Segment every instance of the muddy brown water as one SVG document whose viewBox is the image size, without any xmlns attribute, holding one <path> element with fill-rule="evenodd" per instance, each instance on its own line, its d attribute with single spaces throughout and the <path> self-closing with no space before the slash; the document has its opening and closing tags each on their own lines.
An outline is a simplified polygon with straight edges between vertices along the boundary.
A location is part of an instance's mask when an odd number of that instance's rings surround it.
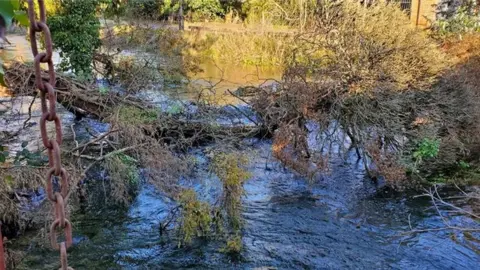
<svg viewBox="0 0 480 270">
<path fill-rule="evenodd" d="M 333 154 L 330 160 L 330 173 L 321 175 L 312 183 L 284 167 L 270 155 L 271 141 L 251 140 L 244 150 L 250 158 L 249 170 L 253 177 L 246 183 L 242 215 L 244 219 L 243 242 L 244 247 L 240 259 L 234 260 L 219 251 L 224 243 L 213 239 L 195 241 L 191 247 L 179 248 L 174 237 L 159 234 L 159 222 L 165 218 L 175 203 L 144 180 L 132 204 L 126 208 L 112 207 L 94 188 L 100 185 L 103 173 L 100 169 L 97 176 L 86 179 L 91 188 L 90 203 L 75 208 L 71 215 L 74 226 L 74 245 L 69 252 L 69 264 L 76 269 L 480 269 L 479 244 L 472 241 L 462 233 L 446 231 L 429 232 L 420 234 L 406 234 L 411 228 L 436 228 L 444 225 L 427 200 L 404 195 L 394 195 L 380 189 L 365 175 L 363 164 L 355 159 L 355 154 L 351 153 L 346 157 Z M 39 234 L 42 230 L 29 232 L 9 242 L 9 249 L 25 254 L 17 269 L 55 269 L 59 267 L 57 252 L 51 250 Z M 191 150 L 197 161 L 196 169 L 183 182 L 196 189 L 202 199 L 213 202 L 220 192 L 221 186 L 217 178 L 208 171 L 207 148 L 196 148 Z M 64 129 L 73 128 L 81 140 L 85 126 L 103 133 L 108 127 L 91 119 L 76 120 L 65 112 Z M 460 216 L 452 218 L 454 223 L 475 224 L 473 220 Z M 237 78 L 238 73 L 233 70 L 228 81 L 242 81 Z M 26 116 L 23 110 L 16 119 L 20 124 Z M 33 118 L 32 133 L 38 118 Z M 40 191 L 39 201 L 44 197 Z"/>
</svg>

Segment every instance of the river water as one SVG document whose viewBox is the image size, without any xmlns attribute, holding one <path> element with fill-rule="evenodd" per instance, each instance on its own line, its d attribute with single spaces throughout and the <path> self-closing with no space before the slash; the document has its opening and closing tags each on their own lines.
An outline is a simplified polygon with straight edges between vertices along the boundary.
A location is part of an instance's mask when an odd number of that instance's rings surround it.
<svg viewBox="0 0 480 270">
<path fill-rule="evenodd" d="M 132 204 L 126 208 L 114 207 L 103 199 L 101 194 L 92 193 L 90 203 L 76 209 L 71 215 L 74 226 L 74 245 L 69 252 L 69 264 L 76 269 L 303 269 L 480 269 L 479 243 L 472 241 L 462 233 L 446 231 L 436 231 L 419 234 L 408 234 L 409 228 L 435 228 L 443 226 L 442 220 L 437 216 L 428 200 L 404 195 L 396 195 L 379 188 L 365 176 L 363 163 L 356 161 L 353 153 L 346 157 L 333 153 L 330 162 L 330 172 L 320 176 L 313 183 L 285 168 L 271 156 L 271 142 L 267 140 L 250 140 L 243 150 L 250 158 L 248 169 L 253 176 L 245 185 L 243 208 L 244 227 L 242 240 L 244 248 L 240 259 L 234 260 L 219 251 L 224 243 L 213 239 L 194 242 L 191 247 L 179 248 L 175 239 L 159 234 L 159 224 L 168 214 L 175 203 L 145 181 Z M 58 269 L 58 252 L 50 250 L 40 230 L 28 232 L 10 243 L 9 248 L 25 255 L 17 269 Z M 208 171 L 206 148 L 196 148 L 191 151 L 196 157 L 198 163 L 187 182 L 194 187 L 202 199 L 210 201 L 219 194 L 221 187 L 218 179 Z M 67 117 L 65 125 L 80 129 L 85 126 L 101 132 L 105 126 L 92 120 L 77 121 L 72 117 Z M 457 222 L 475 222 L 462 217 L 454 217 Z M 227 81 L 239 80 L 233 71 Z M 90 178 L 89 185 L 100 185 L 99 181 Z"/>
</svg>

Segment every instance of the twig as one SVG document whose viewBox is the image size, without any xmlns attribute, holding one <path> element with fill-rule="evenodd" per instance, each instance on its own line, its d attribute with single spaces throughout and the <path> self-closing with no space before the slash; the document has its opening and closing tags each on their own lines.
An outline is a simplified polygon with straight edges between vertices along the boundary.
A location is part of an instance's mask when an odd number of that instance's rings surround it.
<svg viewBox="0 0 480 270">
<path fill-rule="evenodd" d="M 459 213 L 473 218 L 479 220 L 480 216 L 472 212 L 463 209 L 451 203 L 447 202 L 440 196 L 437 184 L 432 188 L 426 191 L 426 193 L 415 197 L 423 197 L 427 196 L 431 199 L 433 206 L 445 225 L 445 227 L 424 229 L 412 229 L 410 221 L 410 214 L 408 219 L 409 221 L 410 231 L 403 233 L 404 234 L 420 233 L 427 232 L 438 231 L 451 230 L 465 232 L 480 232 L 480 228 L 469 228 L 456 226 L 452 226 L 446 216 L 441 213 L 439 205 L 447 207 L 454 210 L 450 211 L 443 211 L 449 213 Z M 467 198 L 465 197 L 473 198 L 457 186 L 457 188 L 466 196 L 456 196 L 456 198 Z"/>
<path fill-rule="evenodd" d="M 447 226 L 445 227 L 436 228 L 424 229 L 418 229 L 409 231 L 402 233 L 402 235 L 406 235 L 418 233 L 429 232 L 436 231 L 455 230 L 465 232 L 480 232 L 480 228 L 465 228 L 454 226 Z"/>
<path fill-rule="evenodd" d="M 256 125 L 258 126 L 259 125 L 257 121 L 256 121 L 250 117 L 236 106 L 232 104 L 228 105 L 232 107 L 233 107 L 233 108 L 244 116 Z"/>
<path fill-rule="evenodd" d="M 117 129 L 113 129 L 115 130 L 111 130 L 106 133 L 105 133 L 86 143 L 79 146 L 77 145 L 73 150 L 72 148 L 71 152 L 74 152 L 80 149 L 81 148 L 83 148 L 82 151 L 85 150 L 86 147 L 101 140 L 106 137 L 114 133 L 120 131 Z"/>
<path fill-rule="evenodd" d="M 29 103 L 28 112 L 28 116 L 26 120 L 24 121 L 23 125 L 23 129 L 25 129 L 27 124 L 31 119 L 32 107 L 37 97 L 37 92 L 35 92 L 35 95 L 34 95 L 32 100 L 30 104 Z"/>
<path fill-rule="evenodd" d="M 243 98 L 237 95 L 228 89 L 227 92 L 230 94 L 243 102 L 248 105 L 251 105 L 251 103 L 250 103 Z"/>
<path fill-rule="evenodd" d="M 110 157 L 127 151 L 137 147 L 140 147 L 146 144 L 138 144 L 140 145 L 136 145 L 127 147 L 117 150 L 111 152 L 105 155 L 99 157 L 95 157 L 86 155 L 81 155 L 73 153 L 72 154 L 81 158 L 92 160 L 93 162 L 88 165 L 83 171 L 81 175 L 82 179 L 86 177 L 86 173 L 97 163 Z M 72 191 L 72 189 L 68 192 L 67 198 L 71 197 L 70 196 Z"/>
<path fill-rule="evenodd" d="M 179 205 L 171 209 L 169 214 L 168 215 L 169 218 L 167 222 L 163 223 L 161 221 L 160 226 L 160 234 L 162 234 L 165 230 L 166 232 L 167 227 L 175 220 L 175 217 L 177 213 L 181 206 Z"/>
<path fill-rule="evenodd" d="M 73 140 L 75 143 L 77 149 L 79 145 L 79 144 L 76 138 L 76 133 L 74 129 L 74 124 L 71 124 L 70 126 L 73 136 Z"/>
<path fill-rule="evenodd" d="M 108 153 L 108 154 L 98 157 L 96 157 L 88 155 L 82 155 L 72 154 L 81 158 L 92 160 L 95 162 L 98 162 L 106 159 L 112 156 L 128 151 L 132 149 L 146 145 L 146 143 L 143 144 L 135 145 L 127 147 L 117 150 Z"/>
</svg>

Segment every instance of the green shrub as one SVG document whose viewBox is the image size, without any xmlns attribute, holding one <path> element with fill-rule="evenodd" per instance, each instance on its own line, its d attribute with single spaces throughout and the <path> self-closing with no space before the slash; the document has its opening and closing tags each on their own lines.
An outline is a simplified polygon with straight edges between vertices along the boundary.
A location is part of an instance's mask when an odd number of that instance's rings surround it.
<svg viewBox="0 0 480 270">
<path fill-rule="evenodd" d="M 202 202 L 198 200 L 196 192 L 192 189 L 188 189 L 183 191 L 182 191 L 179 197 L 179 202 L 181 209 L 179 232 L 181 239 L 179 242 L 179 246 L 191 243 L 194 237 L 208 237 L 211 233 L 211 225 L 212 221 L 210 205 L 206 202 Z"/>
<path fill-rule="evenodd" d="M 235 232 L 238 232 L 242 226 L 241 209 L 242 209 L 241 202 L 241 198 L 244 193 L 243 183 L 252 176 L 245 168 L 248 163 L 248 159 L 246 156 L 233 153 L 227 154 L 222 153 L 215 156 L 213 164 L 213 170 L 223 183 L 223 208 L 225 209 L 230 225 Z"/>
<path fill-rule="evenodd" d="M 159 0 L 129 0 L 127 4 L 125 13 L 126 13 L 128 17 L 135 19 L 157 19 L 160 17 L 160 13 L 159 13 L 161 5 Z M 167 2 L 169 1 L 164 1 Z"/>
<path fill-rule="evenodd" d="M 133 195 L 135 194 L 138 188 L 140 181 L 140 177 L 137 166 L 137 161 L 130 156 L 120 153 L 107 158 L 105 162 L 105 167 L 109 175 L 110 180 L 109 184 L 111 191 L 110 195 L 116 203 L 126 206 L 134 197 Z"/>
<path fill-rule="evenodd" d="M 436 139 L 434 139 L 424 138 L 419 144 L 417 148 L 413 153 L 413 158 L 417 160 L 418 161 L 420 161 L 427 158 L 434 158 L 438 155 L 440 144 L 440 140 Z"/>
<path fill-rule="evenodd" d="M 220 250 L 220 251 L 224 253 L 228 254 L 232 256 L 236 256 L 240 254 L 243 248 L 243 245 L 241 236 L 237 235 L 227 240 L 226 244 L 227 245 Z"/>
<path fill-rule="evenodd" d="M 225 12 L 222 7 L 219 0 L 187 0 L 186 3 L 186 8 L 187 13 L 189 13 L 192 20 L 196 21 L 208 19 L 208 20 L 213 19 L 224 16 Z"/>
<path fill-rule="evenodd" d="M 134 125 L 151 124 L 155 122 L 158 118 L 158 112 L 153 109 L 143 109 L 133 106 L 121 106 L 118 110 L 118 120 L 121 123 Z"/>
<path fill-rule="evenodd" d="M 468 7 L 462 7 L 451 16 L 447 18 L 443 19 L 439 19 L 433 22 L 432 27 L 434 36 L 437 36 L 441 38 L 446 38 L 452 36 L 456 36 L 461 37 L 466 34 L 477 32 L 480 32 L 480 14 L 477 12 L 471 12 Z"/>
<path fill-rule="evenodd" d="M 57 14 L 50 16 L 48 21 L 55 49 L 59 49 L 61 58 L 60 68 L 65 71 L 70 70 L 77 75 L 84 77 L 91 77 L 93 57 L 96 49 L 100 47 L 101 43 L 99 34 L 100 24 L 95 12 L 98 5 L 98 0 L 86 0 L 82 1 L 68 0 L 63 0 Z"/>
</svg>

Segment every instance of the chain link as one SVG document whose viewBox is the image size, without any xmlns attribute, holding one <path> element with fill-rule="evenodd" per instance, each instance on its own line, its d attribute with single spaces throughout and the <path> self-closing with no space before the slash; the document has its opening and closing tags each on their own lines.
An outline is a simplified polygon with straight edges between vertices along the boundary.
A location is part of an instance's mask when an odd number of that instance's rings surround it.
<svg viewBox="0 0 480 270">
<path fill-rule="evenodd" d="M 34 57 L 35 77 L 36 86 L 40 92 L 42 115 L 40 121 L 40 129 L 43 145 L 47 148 L 50 168 L 46 175 L 46 190 L 48 199 L 52 201 L 55 214 L 55 218 L 50 227 L 50 238 L 51 244 L 54 249 L 60 250 L 60 261 L 62 270 L 74 270 L 67 265 L 67 250 L 72 244 L 72 226 L 70 222 L 66 217 L 65 206 L 67 199 L 69 184 L 69 177 L 66 171 L 62 166 L 61 159 L 60 145 L 62 144 L 62 132 L 61 121 L 56 111 L 56 94 L 55 89 L 56 81 L 54 67 L 52 58 L 53 52 L 53 46 L 50 31 L 46 22 L 46 13 L 44 0 L 37 0 L 39 5 L 39 13 L 40 21 L 36 20 L 33 0 L 28 0 L 28 12 L 30 23 L 30 39 L 32 51 Z M 36 32 L 43 33 L 45 45 L 45 52 L 38 53 Z M 55 139 L 49 138 L 47 131 L 47 122 L 53 122 L 55 126 Z M 45 82 L 42 77 L 41 63 L 47 63 L 48 67 L 48 82 Z M 57 241 L 57 229 L 63 229 L 65 241 L 58 243 Z M 60 186 L 59 192 L 54 190 L 53 181 L 55 177 L 60 178 L 59 184 Z"/>
</svg>

